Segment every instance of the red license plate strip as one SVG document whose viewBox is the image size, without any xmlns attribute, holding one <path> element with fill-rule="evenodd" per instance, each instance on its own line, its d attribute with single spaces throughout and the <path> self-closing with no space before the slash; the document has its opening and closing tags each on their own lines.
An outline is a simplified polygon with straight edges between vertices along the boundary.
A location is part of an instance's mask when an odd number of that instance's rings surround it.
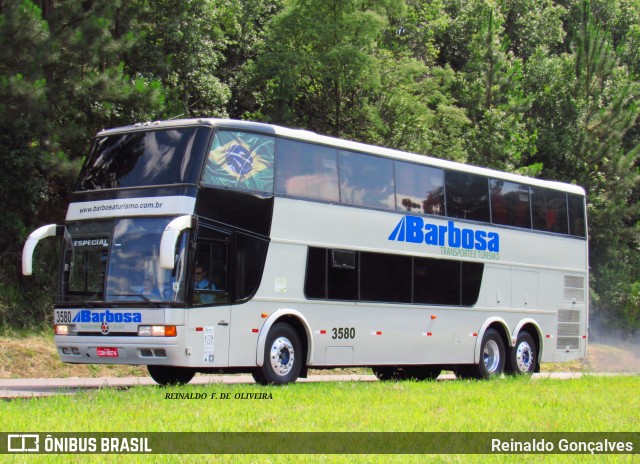
<svg viewBox="0 0 640 464">
<path fill-rule="evenodd" d="M 97 349 L 97 353 L 98 357 L 119 357 L 118 350 L 117 348 L 107 347 L 98 347 Z"/>
</svg>

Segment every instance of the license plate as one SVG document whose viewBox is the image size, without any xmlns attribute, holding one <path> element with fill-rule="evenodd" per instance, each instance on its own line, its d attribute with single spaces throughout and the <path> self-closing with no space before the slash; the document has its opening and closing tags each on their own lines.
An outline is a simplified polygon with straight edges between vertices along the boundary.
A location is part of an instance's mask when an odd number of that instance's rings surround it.
<svg viewBox="0 0 640 464">
<path fill-rule="evenodd" d="M 97 353 L 98 357 L 114 357 L 114 358 L 119 356 L 117 348 L 105 347 L 100 347 L 98 348 L 97 349 Z"/>
</svg>

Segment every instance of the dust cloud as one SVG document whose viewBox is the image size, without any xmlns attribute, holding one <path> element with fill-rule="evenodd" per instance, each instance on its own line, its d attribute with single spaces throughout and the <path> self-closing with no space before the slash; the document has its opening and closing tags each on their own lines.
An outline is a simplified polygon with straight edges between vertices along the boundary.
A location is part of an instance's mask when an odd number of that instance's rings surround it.
<svg viewBox="0 0 640 464">
<path fill-rule="evenodd" d="M 592 324 L 589 330 L 589 343 L 587 347 L 587 355 L 584 364 L 588 371 L 596 373 L 640 373 L 640 333 L 630 334 L 627 332 L 621 331 L 617 332 L 610 329 L 606 329 Z"/>
</svg>

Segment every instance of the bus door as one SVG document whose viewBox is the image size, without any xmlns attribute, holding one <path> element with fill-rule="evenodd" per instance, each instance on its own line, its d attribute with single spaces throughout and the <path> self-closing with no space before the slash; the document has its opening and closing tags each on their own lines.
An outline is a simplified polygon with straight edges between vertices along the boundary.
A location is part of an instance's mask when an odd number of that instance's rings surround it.
<svg viewBox="0 0 640 464">
<path fill-rule="evenodd" d="M 192 271 L 192 306 L 188 311 L 189 325 L 189 346 L 191 350 L 192 358 L 191 364 L 206 367 L 228 367 L 229 359 L 230 303 L 229 274 L 229 262 L 232 234 L 201 224 L 198 229 Z"/>
</svg>

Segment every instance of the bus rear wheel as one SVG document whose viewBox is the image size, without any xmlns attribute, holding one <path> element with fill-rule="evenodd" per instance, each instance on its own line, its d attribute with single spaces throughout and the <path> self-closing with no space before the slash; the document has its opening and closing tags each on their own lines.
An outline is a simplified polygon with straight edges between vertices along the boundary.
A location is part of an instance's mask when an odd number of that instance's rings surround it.
<svg viewBox="0 0 640 464">
<path fill-rule="evenodd" d="M 376 366 L 372 367 L 372 371 L 377 378 L 382 381 L 398 380 L 434 380 L 441 374 L 441 368 L 437 366 L 421 365 L 410 365 L 408 366 Z"/>
<path fill-rule="evenodd" d="M 299 336 L 295 329 L 290 325 L 286 323 L 275 323 L 269 332 L 266 340 L 263 367 L 258 367 L 252 374 L 257 383 L 265 385 L 273 384 L 277 385 L 290 383 L 296 381 L 301 371 L 303 360 L 303 351 Z"/>
<path fill-rule="evenodd" d="M 147 369 L 150 375 L 155 382 L 162 386 L 182 384 L 188 384 L 193 378 L 196 372 L 192 369 L 172 366 L 147 365 Z"/>
<path fill-rule="evenodd" d="M 511 349 L 505 364 L 505 371 L 508 373 L 517 375 L 522 374 L 532 374 L 537 369 L 537 353 L 535 340 L 528 332 L 524 331 L 518 334 L 515 347 Z"/>
</svg>

